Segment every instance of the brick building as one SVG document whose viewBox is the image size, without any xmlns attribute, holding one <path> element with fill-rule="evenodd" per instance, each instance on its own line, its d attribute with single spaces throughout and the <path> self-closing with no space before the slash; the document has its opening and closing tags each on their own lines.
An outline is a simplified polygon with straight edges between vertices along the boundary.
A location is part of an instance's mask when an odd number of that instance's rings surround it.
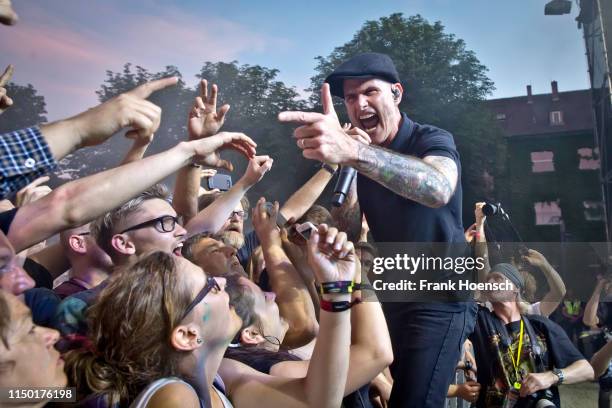
<svg viewBox="0 0 612 408">
<path fill-rule="evenodd" d="M 551 85 L 551 93 L 532 95 L 531 86 L 527 86 L 527 93 L 523 96 L 486 101 L 503 131 L 507 145 L 506 172 L 503 183 L 496 182 L 497 195 L 511 215 L 513 223 L 525 241 L 538 242 L 594 242 L 606 240 L 602 191 L 599 181 L 600 163 L 594 135 L 591 90 L 559 92 L 557 82 L 553 81 Z"/>
</svg>

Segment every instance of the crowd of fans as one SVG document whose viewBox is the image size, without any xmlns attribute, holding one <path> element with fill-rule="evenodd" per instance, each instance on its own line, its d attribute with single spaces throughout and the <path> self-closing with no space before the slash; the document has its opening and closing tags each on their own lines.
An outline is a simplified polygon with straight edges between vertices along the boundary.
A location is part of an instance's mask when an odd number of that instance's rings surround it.
<svg viewBox="0 0 612 408">
<path fill-rule="evenodd" d="M 361 231 L 342 231 L 333 213 L 316 203 L 338 166 L 325 164 L 283 204 L 261 198 L 251 207 L 246 194 L 273 167 L 273 158 L 258 154 L 256 143 L 245 134 L 221 131 L 229 106 L 217 107 L 218 88 L 204 80 L 190 112 L 186 112 L 188 134 L 186 140 L 159 154 L 143 157 L 161 121 L 161 108 L 146 100 L 152 93 L 175 84 L 178 78 L 165 78 L 147 83 L 71 118 L 0 135 L 0 231 L 0 389 L 74 387 L 76 405 L 86 407 L 300 407 L 387 407 L 394 381 L 389 370 L 394 358 L 385 316 L 368 281 L 377 251 L 364 217 Z M 475 204 L 475 223 L 465 233 L 474 255 L 487 261 L 477 274 L 480 282 L 506 282 L 511 289 L 479 293 L 476 325 L 456 366 L 465 373 L 466 382 L 451 385 L 447 393 L 480 407 L 531 406 L 543 399 L 560 406 L 559 385 L 599 379 L 601 407 L 608 406 L 612 387 L 612 348 L 607 341 L 612 325 L 612 310 L 606 301 L 612 294 L 611 279 L 599 278 L 588 304 L 568 299 L 564 282 L 543 254 L 529 248 L 506 262 L 490 265 L 482 203 Z M 78 149 L 98 145 L 123 129 L 134 142 L 120 166 L 64 184 L 52 190 L 45 185 L 59 160 Z M 234 169 L 219 153 L 223 148 L 238 151 L 249 161 L 243 176 L 226 192 L 202 189 L 201 180 L 214 174 L 213 168 Z M 10 67 L 0 79 L 0 113 L 15 104 L 4 87 L 13 73 Z M 524 264 L 540 271 L 547 282 L 547 294 L 536 300 L 535 280 Z M 11 23 L 16 19 L 7 0 L 0 0 L 0 23 Z M 588 352 L 579 340 L 586 327 L 597 340 Z M 159 181 L 176 172 L 173 195 Z M 369 143 L 361 132 L 346 130 L 362 143 Z M 298 226 L 314 224 L 309 236 L 301 233 Z M 245 222 L 251 217 L 253 230 L 245 233 Z M 47 400 L 21 404 L 42 407 Z M 560 313 L 558 324 L 547 317 Z"/>
</svg>

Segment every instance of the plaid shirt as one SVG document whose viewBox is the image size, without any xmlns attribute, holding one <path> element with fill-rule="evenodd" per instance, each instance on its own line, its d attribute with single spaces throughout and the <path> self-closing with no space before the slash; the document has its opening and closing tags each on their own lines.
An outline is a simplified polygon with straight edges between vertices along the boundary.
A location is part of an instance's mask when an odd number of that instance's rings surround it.
<svg viewBox="0 0 612 408">
<path fill-rule="evenodd" d="M 43 137 L 38 126 L 28 128 L 3 134 L 0 134 L 0 198 L 4 198 L 26 186 L 37 178 L 56 168 L 57 164 L 51 153 L 50 149 Z"/>
</svg>

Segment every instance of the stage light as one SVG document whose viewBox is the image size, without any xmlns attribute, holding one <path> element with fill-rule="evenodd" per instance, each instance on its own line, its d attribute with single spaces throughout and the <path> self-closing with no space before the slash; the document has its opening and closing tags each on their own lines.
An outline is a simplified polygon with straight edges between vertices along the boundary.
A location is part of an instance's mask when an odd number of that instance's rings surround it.
<svg viewBox="0 0 612 408">
<path fill-rule="evenodd" d="M 570 13 L 572 4 L 570 0 L 550 0 L 545 6 L 545 15 L 562 15 Z"/>
</svg>

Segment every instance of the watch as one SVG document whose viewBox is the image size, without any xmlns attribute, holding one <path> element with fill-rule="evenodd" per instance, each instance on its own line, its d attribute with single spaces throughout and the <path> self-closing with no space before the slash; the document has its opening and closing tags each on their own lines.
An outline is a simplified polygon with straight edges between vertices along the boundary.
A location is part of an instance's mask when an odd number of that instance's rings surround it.
<svg viewBox="0 0 612 408">
<path fill-rule="evenodd" d="M 565 376 L 562 370 L 560 369 L 556 369 L 556 368 L 552 370 L 552 373 L 558 377 L 558 380 L 555 385 L 561 385 L 565 379 Z"/>
</svg>

